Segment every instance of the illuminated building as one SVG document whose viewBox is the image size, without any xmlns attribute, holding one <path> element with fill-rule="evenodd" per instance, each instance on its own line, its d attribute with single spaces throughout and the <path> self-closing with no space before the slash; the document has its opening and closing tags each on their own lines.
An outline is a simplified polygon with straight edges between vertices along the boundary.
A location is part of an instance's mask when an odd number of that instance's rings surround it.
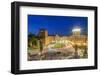
<svg viewBox="0 0 100 76">
<path fill-rule="evenodd" d="M 40 29 L 39 34 L 39 35 L 42 40 L 43 45 L 47 46 L 49 43 L 59 40 L 66 41 L 66 40 L 72 42 L 73 43 L 77 43 L 79 45 L 87 45 L 87 35 L 81 35 L 81 29 L 79 27 L 77 28 L 72 29 L 72 32 L 73 34 L 69 36 L 65 35 L 67 36 L 59 36 L 58 34 L 56 35 L 48 35 L 48 32 L 50 32 L 45 29 Z"/>
</svg>

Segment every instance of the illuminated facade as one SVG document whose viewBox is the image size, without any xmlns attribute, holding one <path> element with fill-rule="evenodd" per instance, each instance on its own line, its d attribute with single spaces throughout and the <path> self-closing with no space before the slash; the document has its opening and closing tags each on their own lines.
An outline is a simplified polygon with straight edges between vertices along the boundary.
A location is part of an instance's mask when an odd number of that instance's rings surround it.
<svg viewBox="0 0 100 76">
<path fill-rule="evenodd" d="M 87 35 L 81 35 L 81 29 L 77 28 L 74 28 L 72 31 L 73 34 L 69 36 L 66 35 L 66 36 L 52 35 L 48 35 L 48 31 L 45 29 L 40 29 L 39 34 L 39 35 L 42 40 L 43 45 L 47 46 L 49 43 L 59 40 L 66 41 L 66 40 L 72 42 L 72 43 L 76 43 L 80 45 L 87 45 Z"/>
</svg>

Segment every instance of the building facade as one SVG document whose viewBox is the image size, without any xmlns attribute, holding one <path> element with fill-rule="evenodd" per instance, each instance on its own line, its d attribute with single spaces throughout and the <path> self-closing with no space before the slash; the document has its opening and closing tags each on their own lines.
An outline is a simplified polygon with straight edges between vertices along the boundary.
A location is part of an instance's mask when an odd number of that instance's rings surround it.
<svg viewBox="0 0 100 76">
<path fill-rule="evenodd" d="M 52 35 L 48 35 L 48 31 L 45 29 L 40 29 L 39 34 L 38 34 L 41 39 L 44 46 L 46 46 L 52 42 L 59 40 L 66 41 L 66 40 L 72 42 L 72 43 L 76 43 L 80 45 L 87 45 L 87 35 L 81 35 L 81 33 L 80 29 L 74 29 L 72 30 L 73 34 L 69 36 L 66 35 L 66 36 Z"/>
</svg>

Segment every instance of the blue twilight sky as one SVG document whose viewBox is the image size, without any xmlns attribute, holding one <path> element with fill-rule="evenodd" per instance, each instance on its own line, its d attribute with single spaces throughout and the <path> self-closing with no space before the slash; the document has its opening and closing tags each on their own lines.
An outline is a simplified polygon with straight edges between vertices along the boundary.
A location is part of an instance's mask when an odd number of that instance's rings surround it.
<svg viewBox="0 0 100 76">
<path fill-rule="evenodd" d="M 83 34 L 87 34 L 88 27 L 87 29 L 88 25 L 88 18 L 86 17 L 82 17 L 68 16 L 53 16 L 49 15 L 51 16 L 47 15 L 28 15 L 28 34 L 31 33 L 37 35 L 39 31 L 39 29 L 44 29 L 48 30 L 48 34 L 51 35 L 56 35 L 54 34 L 63 35 L 61 36 L 66 35 L 71 35 L 72 33 L 72 29 L 75 27 L 80 27 L 82 32 L 80 33 Z"/>
</svg>

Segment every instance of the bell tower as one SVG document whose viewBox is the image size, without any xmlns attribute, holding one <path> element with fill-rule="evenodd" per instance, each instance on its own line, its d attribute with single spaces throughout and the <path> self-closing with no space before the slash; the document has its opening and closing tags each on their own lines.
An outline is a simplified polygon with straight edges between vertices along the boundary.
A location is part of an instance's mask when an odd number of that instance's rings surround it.
<svg viewBox="0 0 100 76">
<path fill-rule="evenodd" d="M 46 39 L 48 35 L 48 31 L 45 29 L 40 29 L 39 34 L 39 36 L 42 41 L 43 45 L 46 45 Z"/>
</svg>

